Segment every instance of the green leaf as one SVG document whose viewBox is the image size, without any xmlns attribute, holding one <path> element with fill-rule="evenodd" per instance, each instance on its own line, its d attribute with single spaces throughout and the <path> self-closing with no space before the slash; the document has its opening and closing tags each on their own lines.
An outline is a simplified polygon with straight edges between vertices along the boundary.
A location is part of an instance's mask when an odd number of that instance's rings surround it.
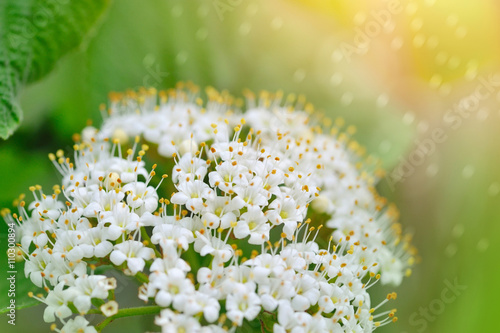
<svg viewBox="0 0 500 333">
<path fill-rule="evenodd" d="M 82 0 L 78 1 L 60 0 L 5 0 L 0 3 L 0 137 L 6 139 L 13 133 L 22 119 L 22 111 L 17 100 L 19 89 L 25 84 L 33 82 L 43 77 L 53 69 L 58 59 L 80 44 L 89 31 L 108 4 L 110 0 Z"/>
<path fill-rule="evenodd" d="M 256 319 L 250 322 L 245 319 L 242 325 L 236 328 L 236 329 L 235 333 L 247 333 L 258 332 L 262 332 L 262 324 L 260 320 L 261 319 Z M 266 332 L 265 329 L 264 332 Z"/>
</svg>

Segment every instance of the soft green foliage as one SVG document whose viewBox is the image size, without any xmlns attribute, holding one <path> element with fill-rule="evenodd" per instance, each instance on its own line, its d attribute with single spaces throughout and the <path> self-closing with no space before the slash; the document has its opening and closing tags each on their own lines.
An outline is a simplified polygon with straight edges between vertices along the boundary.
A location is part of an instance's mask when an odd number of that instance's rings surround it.
<svg viewBox="0 0 500 333">
<path fill-rule="evenodd" d="M 58 59 L 72 49 L 79 45 L 107 5 L 109 1 L 105 0 L 86 0 L 80 1 L 54 0 L 27 0 L 23 1 L 11 0 L 5 0 L 0 3 L 0 136 L 4 139 L 8 138 L 18 126 L 23 117 L 21 108 L 17 100 L 17 94 L 22 85 L 38 80 L 50 72 L 54 67 Z"/>
</svg>

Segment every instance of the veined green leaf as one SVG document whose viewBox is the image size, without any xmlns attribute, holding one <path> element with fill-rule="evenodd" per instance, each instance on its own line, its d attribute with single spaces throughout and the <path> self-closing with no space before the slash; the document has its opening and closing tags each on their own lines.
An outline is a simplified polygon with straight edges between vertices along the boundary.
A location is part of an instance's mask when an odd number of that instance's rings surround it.
<svg viewBox="0 0 500 333">
<path fill-rule="evenodd" d="M 4 139 L 8 138 L 18 126 L 22 118 L 22 111 L 17 101 L 17 94 L 22 85 L 38 80 L 50 72 L 54 67 L 59 58 L 80 44 L 108 4 L 110 0 L 82 0 L 78 1 L 60 0 L 5 0 L 0 3 L 0 137 Z"/>
</svg>

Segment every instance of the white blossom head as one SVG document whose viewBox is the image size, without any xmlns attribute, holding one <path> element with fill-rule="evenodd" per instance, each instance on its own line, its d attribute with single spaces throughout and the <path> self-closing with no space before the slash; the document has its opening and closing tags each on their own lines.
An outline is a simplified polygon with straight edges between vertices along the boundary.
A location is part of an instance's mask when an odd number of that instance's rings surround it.
<svg viewBox="0 0 500 333">
<path fill-rule="evenodd" d="M 249 91 L 242 100 L 209 87 L 204 102 L 195 85 L 181 83 L 174 89 L 158 93 L 153 89 L 110 95 L 110 104 L 101 128 L 87 127 L 77 139 L 71 159 L 62 150 L 48 156 L 62 176 L 61 183 L 50 193 L 37 186 L 30 187 L 34 200 L 27 206 L 23 197 L 16 203 L 19 213 L 2 212 L 6 222 L 17 224 L 18 246 L 26 261 L 25 273 L 35 285 L 45 288 L 46 294 L 34 296 L 47 305 L 44 321 L 62 323 L 61 333 L 74 329 L 86 332 L 96 331 L 83 316 L 90 314 L 103 315 L 103 321 L 95 327 L 99 331 L 115 316 L 156 314 L 155 323 L 165 332 L 180 330 L 187 332 L 232 332 L 243 326 L 256 325 L 264 330 L 279 332 L 369 332 L 396 319 L 394 309 L 382 310 L 385 303 L 397 297 L 392 292 L 382 301 L 373 300 L 369 289 L 377 283 L 397 285 L 410 273 L 416 256 L 409 237 L 403 234 L 395 207 L 379 196 L 374 187 L 382 172 L 374 158 L 364 156 L 364 149 L 352 139 L 353 127 L 343 128 L 343 120 L 332 121 L 316 115 L 304 98 L 264 92 L 257 97 Z M 145 302 L 144 307 L 127 308 L 119 304 L 118 290 L 127 291 L 111 274 L 115 270 L 139 280 L 138 298 Z"/>
</svg>

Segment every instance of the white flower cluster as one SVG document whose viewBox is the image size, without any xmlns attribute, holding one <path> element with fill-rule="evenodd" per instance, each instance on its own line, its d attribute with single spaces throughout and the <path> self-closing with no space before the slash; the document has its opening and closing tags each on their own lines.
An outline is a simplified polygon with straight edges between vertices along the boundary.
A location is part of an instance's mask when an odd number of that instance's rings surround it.
<svg viewBox="0 0 500 333">
<path fill-rule="evenodd" d="M 96 332 L 82 315 L 91 312 L 113 317 L 119 310 L 114 295 L 116 280 L 95 273 L 97 266 L 110 265 L 142 281 L 138 296 L 159 314 L 154 322 L 165 332 L 213 332 L 236 331 L 243 326 L 257 324 L 261 329 L 276 332 L 369 332 L 396 319 L 394 310 L 377 313 L 378 308 L 397 296 L 394 292 L 377 305 L 373 305 L 368 289 L 379 281 L 398 285 L 413 263 L 414 250 L 396 222 L 397 214 L 374 190 L 373 164 L 362 162 L 361 148 L 346 135 L 337 133 L 340 122 L 327 134 L 323 134 L 328 122 L 325 118 L 314 125 L 310 106 L 291 96 L 282 101 L 282 94 L 262 94 L 259 99 L 247 92 L 246 111 L 240 110 L 243 103 L 226 93 L 207 89 L 208 101 L 204 107 L 195 86 L 188 85 L 159 94 L 152 90 L 111 95 L 111 105 L 101 130 L 87 126 L 75 148 L 74 163 L 61 152 L 49 156 L 63 176 L 62 187 L 54 187 L 54 195 L 46 196 L 39 187 L 31 188 L 36 200 L 26 209 L 23 199 L 19 204 L 19 215 L 4 214 L 7 220 L 16 220 L 19 225 L 20 245 L 26 259 L 25 271 L 35 285 L 45 287 L 49 294 L 38 298 L 47 305 L 44 320 L 52 323 L 57 316 L 64 325 L 60 332 Z M 147 152 L 156 163 L 148 173 L 143 157 Z M 166 170 L 160 181 L 155 177 L 157 168 Z M 137 152 L 141 138 L 147 143 Z M 132 148 L 126 148 L 133 137 Z"/>
</svg>

